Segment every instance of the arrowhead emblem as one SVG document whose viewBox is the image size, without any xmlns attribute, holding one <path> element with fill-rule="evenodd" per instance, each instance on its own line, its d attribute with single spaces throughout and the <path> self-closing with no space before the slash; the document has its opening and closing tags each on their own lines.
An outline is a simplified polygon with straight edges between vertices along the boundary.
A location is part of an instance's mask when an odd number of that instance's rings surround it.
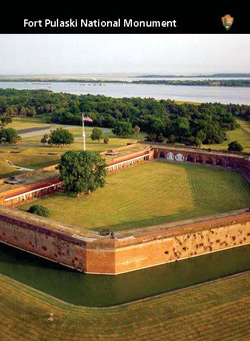
<svg viewBox="0 0 250 341">
<path fill-rule="evenodd" d="M 234 19 L 235 18 L 231 17 L 232 16 L 228 14 L 226 15 L 225 16 L 221 18 L 223 26 L 224 26 L 227 31 L 230 29 L 234 21 Z"/>
</svg>

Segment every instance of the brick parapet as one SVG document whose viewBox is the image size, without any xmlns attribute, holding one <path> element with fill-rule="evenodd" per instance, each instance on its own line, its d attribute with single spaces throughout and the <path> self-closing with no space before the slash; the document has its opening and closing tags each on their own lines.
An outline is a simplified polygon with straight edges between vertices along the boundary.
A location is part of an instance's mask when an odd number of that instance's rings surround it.
<svg viewBox="0 0 250 341">
<path fill-rule="evenodd" d="M 140 269 L 173 261 L 250 243 L 250 210 L 243 210 L 190 220 L 149 227 L 145 230 L 133 230 L 115 233 L 115 239 L 110 239 L 110 236 L 104 237 L 97 232 L 82 229 L 47 219 L 34 217 L 30 214 L 0 206 L 0 241 L 48 259 L 87 273 L 112 274 L 117 274 Z"/>
</svg>

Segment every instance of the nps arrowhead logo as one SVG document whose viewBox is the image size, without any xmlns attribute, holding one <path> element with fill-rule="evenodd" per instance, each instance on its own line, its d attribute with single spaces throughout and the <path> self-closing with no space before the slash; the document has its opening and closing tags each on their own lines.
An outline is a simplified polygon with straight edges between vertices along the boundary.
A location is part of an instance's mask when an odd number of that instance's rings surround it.
<svg viewBox="0 0 250 341">
<path fill-rule="evenodd" d="M 227 31 L 230 29 L 234 21 L 234 19 L 235 18 L 231 17 L 232 16 L 228 14 L 226 15 L 225 16 L 221 18 L 223 26 L 224 26 Z"/>
</svg>

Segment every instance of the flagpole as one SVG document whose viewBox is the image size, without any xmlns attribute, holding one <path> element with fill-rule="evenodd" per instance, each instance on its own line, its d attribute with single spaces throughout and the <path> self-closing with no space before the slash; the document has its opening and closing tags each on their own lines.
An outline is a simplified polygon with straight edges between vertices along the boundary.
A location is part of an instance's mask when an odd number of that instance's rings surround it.
<svg viewBox="0 0 250 341">
<path fill-rule="evenodd" d="M 85 142 L 86 137 L 85 133 L 84 118 L 84 113 L 82 113 L 82 129 L 83 143 L 83 149 L 85 152 L 86 148 L 86 140 Z"/>
</svg>

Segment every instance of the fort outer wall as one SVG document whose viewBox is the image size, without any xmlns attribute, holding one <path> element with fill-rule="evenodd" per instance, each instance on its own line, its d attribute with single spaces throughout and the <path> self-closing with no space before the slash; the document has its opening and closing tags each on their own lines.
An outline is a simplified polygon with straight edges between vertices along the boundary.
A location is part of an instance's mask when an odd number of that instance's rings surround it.
<svg viewBox="0 0 250 341">
<path fill-rule="evenodd" d="M 198 149 L 194 150 L 186 148 L 182 148 L 166 146 L 158 146 L 160 145 L 152 147 L 154 151 L 154 159 L 165 159 L 171 161 L 184 162 L 182 161 L 198 164 L 214 166 L 218 166 L 232 170 L 238 171 L 240 173 L 245 176 L 248 181 L 250 177 L 250 156 L 246 157 L 238 156 L 224 152 L 219 150 L 216 152 L 211 152 Z"/>
<path fill-rule="evenodd" d="M 29 214 L 20 212 L 21 211 L 0 206 L 0 241 L 4 243 L 36 255 L 64 265 L 80 271 L 85 271 L 86 267 L 86 240 L 75 237 L 70 228 L 66 225 L 54 222 L 48 219 L 37 217 L 33 217 Z"/>
<path fill-rule="evenodd" d="M 0 207 L 0 241 L 7 244 L 83 272 L 94 274 L 107 274 L 114 275 L 142 269 L 183 259 L 202 255 L 243 245 L 250 244 L 250 210 L 243 210 L 173 223 L 164 224 L 137 230 L 133 230 L 115 233 L 115 240 L 108 236 L 104 237 L 97 232 L 86 230 L 56 222 L 45 218 L 35 217 L 33 215 L 4 207 Z"/>
</svg>

